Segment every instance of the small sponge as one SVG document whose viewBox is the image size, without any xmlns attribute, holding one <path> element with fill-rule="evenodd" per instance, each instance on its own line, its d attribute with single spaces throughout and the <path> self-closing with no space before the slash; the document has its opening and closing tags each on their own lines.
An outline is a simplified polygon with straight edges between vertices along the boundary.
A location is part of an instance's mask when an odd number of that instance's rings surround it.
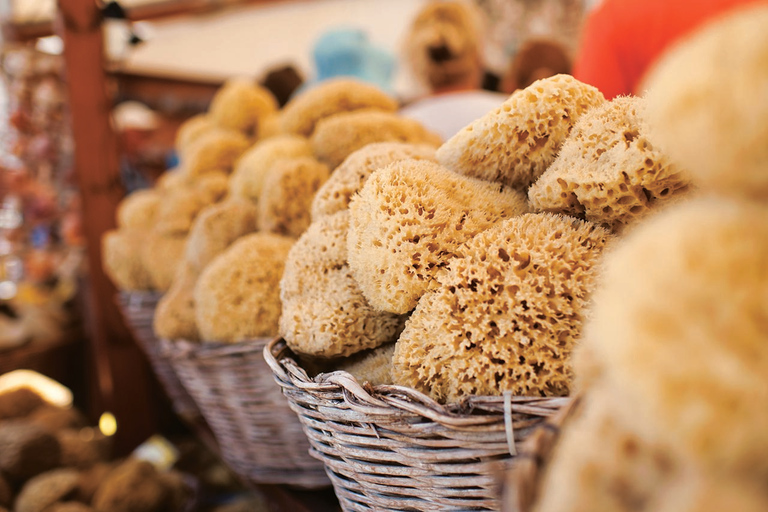
<svg viewBox="0 0 768 512">
<path fill-rule="evenodd" d="M 210 204 L 211 196 L 193 188 L 180 188 L 165 194 L 156 216 L 155 232 L 166 235 L 182 235 L 188 233 L 195 219 L 202 209 Z"/>
<path fill-rule="evenodd" d="M 145 237 L 140 248 L 140 254 L 143 265 L 150 277 L 152 289 L 164 292 L 170 288 L 184 254 L 187 237 L 183 235 L 179 236 L 165 235 L 150 231 Z"/>
<path fill-rule="evenodd" d="M 214 170 L 222 170 L 229 173 L 240 156 L 247 150 L 251 143 L 247 138 L 238 131 L 222 129 L 216 129 L 204 133 L 191 144 L 188 150 L 181 157 L 182 168 L 188 177 L 195 179 L 201 175 Z"/>
<path fill-rule="evenodd" d="M 156 309 L 152 327 L 157 337 L 163 339 L 185 339 L 191 341 L 200 340 L 195 317 L 195 306 L 193 292 L 198 276 L 198 272 L 191 264 L 183 263 L 171 287 L 160 300 Z"/>
<path fill-rule="evenodd" d="M 59 469 L 41 474 L 32 479 L 25 484 L 16 500 L 14 511 L 19 512 L 44 512 L 50 506 L 64 498 L 76 489 L 78 481 L 78 472 L 73 469 Z"/>
<path fill-rule="evenodd" d="M 226 197 L 229 189 L 229 175 L 223 171 L 209 171 L 192 182 L 193 187 L 203 195 L 207 203 L 215 203 L 220 201 Z"/>
<path fill-rule="evenodd" d="M 341 361 L 337 364 L 337 369 L 346 371 L 356 378 L 361 383 L 367 383 L 372 386 L 393 384 L 392 373 L 392 365 L 395 348 L 395 343 L 389 343 L 389 344 L 370 350 L 359 353 Z"/>
<path fill-rule="evenodd" d="M 264 180 L 271 166 L 279 159 L 312 156 L 312 151 L 308 140 L 302 137 L 291 135 L 279 135 L 259 142 L 246 152 L 238 162 L 230 179 L 230 191 L 231 195 L 257 202 L 261 194 Z"/>
<path fill-rule="evenodd" d="M 311 157 L 278 160 L 273 164 L 264 180 L 262 191 L 258 203 L 258 216 L 260 229 L 292 237 L 297 237 L 306 230 L 310 223 L 310 210 L 313 199 L 317 191 L 328 178 L 330 174 L 328 167 Z"/>
<path fill-rule="evenodd" d="M 281 309 L 279 286 L 287 255 L 294 240 L 274 234 L 256 233 L 241 238 L 211 262 L 200 275 L 194 291 L 195 315 L 202 339 L 206 341 L 233 343 L 256 337 L 276 335 Z"/>
<path fill-rule="evenodd" d="M 427 145 L 419 145 L 397 142 L 382 142 L 369 144 L 349 155 L 342 164 L 337 167 L 329 179 L 320 189 L 313 200 L 312 209 L 312 220 L 317 219 L 321 216 L 328 215 L 347 209 L 352 196 L 360 190 L 372 172 L 396 161 L 406 159 L 414 159 L 435 160 L 435 149 Z"/>
<path fill-rule="evenodd" d="M 402 328 L 404 318 L 388 313 L 375 310 L 363 296 L 346 263 L 346 238 L 349 222 L 349 213 L 344 211 L 333 215 L 323 217 L 312 224 L 290 251 L 280 285 L 283 313 L 280 319 L 280 333 L 286 340 L 290 348 L 300 354 L 323 357 L 347 356 L 395 340 Z"/>
<path fill-rule="evenodd" d="M 451 170 L 470 176 L 506 184 L 525 191 L 545 170 L 552 162 L 573 126 L 586 111 L 603 103 L 606 99 L 596 88 L 582 83 L 567 75 L 557 75 L 535 82 L 525 89 L 516 91 L 501 106 L 485 115 L 463 129 L 437 150 L 438 161 Z"/>
<path fill-rule="evenodd" d="M 690 179 L 685 171 L 673 163 L 649 138 L 644 99 L 637 97 L 621 97 L 591 110 L 579 119 L 555 160 L 528 192 L 532 207 L 537 210 L 575 215 L 617 231 L 641 218 L 651 210 L 678 197 L 689 189 Z"/>
<path fill-rule="evenodd" d="M 222 127 L 239 131 L 250 138 L 259 136 L 259 129 L 261 120 L 277 111 L 278 107 L 277 102 L 269 90 L 247 79 L 235 78 L 227 81 L 217 92 L 214 96 L 209 107 L 209 115 L 213 122 Z"/>
<path fill-rule="evenodd" d="M 768 24 L 768 6 L 755 3 L 755 7 L 740 9 L 701 30 L 668 52 L 651 73 L 646 83 L 649 108 L 649 121 L 662 148 L 691 171 L 695 182 L 703 188 L 766 200 L 768 196 L 768 96 L 768 35 L 764 29 Z"/>
<path fill-rule="evenodd" d="M 605 260 L 603 284 L 594 297 L 590 320 L 585 329 L 584 344 L 600 362 L 607 378 L 632 403 L 637 417 L 647 418 L 645 436 L 662 439 L 706 468 L 768 479 L 768 360 L 765 323 L 768 316 L 768 206 L 751 203 L 735 203 L 711 199 L 684 202 L 640 224 Z"/>
<path fill-rule="evenodd" d="M 150 189 L 143 189 L 135 191 L 121 200 L 118 206 L 116 214 L 118 228 L 139 229 L 151 229 L 154 224 L 157 211 L 161 202 L 161 196 L 157 191 Z"/>
<path fill-rule="evenodd" d="M 178 153 L 182 156 L 187 153 L 197 139 L 207 132 L 216 130 L 216 125 L 208 115 L 204 114 L 199 114 L 189 118 L 180 125 L 176 133 L 175 146 Z"/>
<path fill-rule="evenodd" d="M 504 186 L 458 175 L 428 160 L 403 160 L 392 164 L 373 173 L 359 194 L 353 198 L 350 207 L 351 219 L 348 239 L 349 263 L 353 274 L 364 294 L 375 308 L 400 314 L 410 311 L 427 288 L 437 270 L 442 267 L 462 243 L 497 222 L 527 212 L 527 199 L 520 193 Z"/>
<path fill-rule="evenodd" d="M 107 231 L 102 238 L 102 263 L 104 270 L 118 289 L 123 290 L 150 290 L 152 286 L 152 279 L 150 273 L 144 265 L 141 256 L 141 248 L 146 236 L 145 231 L 128 229 Z"/>
<path fill-rule="evenodd" d="M 413 387 L 441 401 L 457 401 L 470 395 L 498 395 L 508 390 L 519 396 L 568 396 L 572 377 L 570 354 L 579 335 L 590 295 L 596 283 L 597 263 L 609 236 L 607 231 L 594 225 L 568 217 L 549 214 L 528 214 L 504 221 L 482 232 L 457 249 L 458 256 L 449 261 L 448 267 L 435 275 L 439 286 L 427 292 L 420 300 L 397 343 L 393 374 L 397 383 Z"/>
<path fill-rule="evenodd" d="M 257 208 L 251 203 L 241 199 L 233 199 L 207 207 L 196 218 L 189 235 L 185 251 L 185 257 L 186 261 L 200 271 L 208 265 L 213 258 L 225 250 L 233 242 L 240 237 L 255 231 L 257 227 Z"/>
<path fill-rule="evenodd" d="M 99 511 L 122 512 L 174 512 L 169 506 L 170 492 L 160 479 L 160 474 L 151 463 L 143 460 L 133 459 L 127 459 L 108 474 L 94 496 L 92 504 Z"/>
<path fill-rule="evenodd" d="M 395 142 L 407 142 L 419 144 L 428 144 L 436 146 L 441 143 L 440 137 L 424 128 L 418 121 L 399 116 L 393 113 L 374 110 L 361 110 L 337 114 L 324 119 L 318 123 L 311 140 L 313 151 L 317 158 L 326 163 L 333 169 L 343 162 L 350 154 L 371 143 L 388 141 Z"/>
<path fill-rule="evenodd" d="M 284 132 L 297 134 L 307 137 L 311 135 L 318 121 L 333 114 L 361 109 L 375 109 L 392 112 L 396 111 L 399 103 L 393 98 L 374 86 L 357 80 L 346 78 L 327 80 L 293 99 L 285 106 L 282 112 L 282 127 Z"/>
</svg>

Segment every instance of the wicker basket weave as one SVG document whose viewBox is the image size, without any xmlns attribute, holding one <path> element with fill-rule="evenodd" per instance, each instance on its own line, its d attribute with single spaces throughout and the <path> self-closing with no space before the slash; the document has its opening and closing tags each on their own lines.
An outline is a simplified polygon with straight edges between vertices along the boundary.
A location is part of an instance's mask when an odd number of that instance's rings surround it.
<svg viewBox="0 0 768 512">
<path fill-rule="evenodd" d="M 298 365 L 282 339 L 275 339 L 265 348 L 264 355 L 292 408 L 298 415 L 312 446 L 312 454 L 324 463 L 344 511 L 399 510 L 417 511 L 438 510 L 500 510 L 500 479 L 513 458 L 516 448 L 538 424 L 568 402 L 566 398 L 472 397 L 457 406 L 443 406 L 415 390 L 398 386 L 378 386 L 374 389 L 364 389 L 350 374 L 340 371 L 320 375 L 311 380 Z"/>
<path fill-rule="evenodd" d="M 307 488 L 327 487 L 330 483 L 321 463 L 309 456 L 309 446 L 296 417 L 290 409 L 263 358 L 263 350 L 269 339 L 265 338 L 245 341 L 235 344 L 193 343 L 182 340 L 163 340 L 164 351 L 169 358 L 179 378 L 195 400 L 217 441 L 222 458 L 232 470 L 247 482 L 255 484 L 285 484 Z"/>
<path fill-rule="evenodd" d="M 118 294 L 117 299 L 118 305 L 135 339 L 146 356 L 157 378 L 170 400 L 175 412 L 183 419 L 193 421 L 200 416 L 200 412 L 195 402 L 179 380 L 173 368 L 162 351 L 161 346 L 153 331 L 153 321 L 155 310 L 162 294 L 150 291 L 144 292 L 137 291 L 127 292 L 123 291 Z"/>
</svg>

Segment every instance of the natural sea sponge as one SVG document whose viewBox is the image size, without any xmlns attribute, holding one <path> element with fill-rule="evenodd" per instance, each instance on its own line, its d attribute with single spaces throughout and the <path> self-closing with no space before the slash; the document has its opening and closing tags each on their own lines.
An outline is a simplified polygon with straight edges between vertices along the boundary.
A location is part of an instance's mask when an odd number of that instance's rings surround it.
<svg viewBox="0 0 768 512">
<path fill-rule="evenodd" d="M 504 221 L 482 232 L 455 250 L 456 256 L 435 277 L 439 284 L 421 298 L 398 341 L 394 359 L 393 375 L 396 383 L 413 387 L 440 401 L 454 402 L 471 395 L 498 395 L 511 390 L 515 396 L 567 396 L 570 392 L 572 376 L 570 354 L 579 336 L 591 293 L 595 287 L 600 256 L 610 236 L 606 230 L 589 223 L 568 217 L 549 214 L 528 214 Z"/>
<path fill-rule="evenodd" d="M 574 125 L 582 115 L 591 108 L 601 105 L 606 99 L 596 88 L 580 82 L 567 75 L 556 76 L 536 81 L 525 89 L 516 91 L 501 106 L 470 124 L 441 146 L 436 152 L 438 161 L 447 168 L 459 173 L 489 181 L 500 182 L 521 190 L 527 189 L 545 170 L 554 160 L 557 153 Z"/>
<path fill-rule="evenodd" d="M 292 99 L 284 108 L 282 112 L 282 129 L 287 133 L 293 133 L 307 137 L 311 135 L 319 121 L 324 118 L 340 112 L 352 111 L 360 109 L 375 109 L 392 112 L 396 111 L 398 107 L 398 102 L 375 86 L 349 78 L 339 78 L 326 81 Z"/>
<path fill-rule="evenodd" d="M 14 510 L 16 512 L 45 512 L 50 506 L 63 499 L 75 491 L 78 481 L 78 471 L 71 469 L 59 469 L 41 474 L 32 479 L 25 484 L 16 500 Z"/>
<path fill-rule="evenodd" d="M 189 118 L 180 125 L 176 133 L 175 146 L 178 153 L 182 156 L 189 151 L 189 149 L 195 142 L 199 138 L 206 133 L 217 129 L 216 125 L 208 114 L 199 114 Z"/>
<path fill-rule="evenodd" d="M 711 199 L 677 205 L 639 225 L 605 258 L 603 283 L 594 296 L 590 319 L 585 328 L 583 346 L 589 348 L 602 366 L 605 376 L 633 407 L 633 416 L 644 419 L 642 435 L 665 444 L 711 471 L 768 479 L 768 388 L 768 346 L 765 329 L 768 316 L 768 206 Z"/>
<path fill-rule="evenodd" d="M 203 271 L 194 289 L 195 317 L 203 341 L 233 343 L 255 337 L 276 335 L 281 309 L 279 285 L 289 250 L 295 241 L 289 238 L 269 233 L 255 233 L 241 238 L 211 262 Z"/>
<path fill-rule="evenodd" d="M 349 212 L 343 211 L 322 218 L 312 224 L 290 251 L 280 285 L 280 291 L 283 309 L 280 319 L 280 333 L 293 351 L 302 354 L 327 358 L 345 356 L 395 340 L 402 328 L 404 317 L 376 310 L 366 300 L 347 266 L 347 252 L 346 239 L 349 223 Z"/>
<path fill-rule="evenodd" d="M 260 130 L 260 121 L 267 116 L 277 111 L 278 107 L 277 101 L 269 90 L 247 79 L 237 78 L 229 80 L 217 91 L 212 100 L 208 110 L 209 116 L 213 122 L 222 127 L 239 131 L 250 137 L 258 137 Z"/>
<path fill-rule="evenodd" d="M 261 140 L 276 136 L 282 133 L 281 116 L 279 112 L 275 112 L 268 115 L 259 121 L 258 139 Z"/>
<path fill-rule="evenodd" d="M 48 403 L 35 391 L 27 387 L 19 387 L 0 393 L 0 420 L 25 417 L 40 407 Z"/>
<path fill-rule="evenodd" d="M 374 110 L 361 110 L 357 111 L 340 113 L 324 119 L 318 123 L 311 139 L 312 148 L 316 157 L 334 169 L 352 153 L 371 143 L 382 142 L 405 142 L 437 146 L 442 142 L 439 136 L 423 127 L 418 121 L 400 116 L 394 113 Z"/>
<path fill-rule="evenodd" d="M 323 183 L 328 179 L 330 172 L 327 166 L 310 157 L 279 160 L 273 164 L 264 179 L 262 191 L 258 203 L 258 212 L 259 226 L 261 230 L 293 237 L 297 237 L 306 230 L 311 221 L 310 210 L 314 196 Z"/>
<path fill-rule="evenodd" d="M 200 135 L 182 156 L 181 161 L 184 172 L 188 177 L 194 179 L 210 171 L 219 170 L 230 173 L 235 163 L 251 144 L 248 138 L 236 130 L 215 129 Z"/>
<path fill-rule="evenodd" d="M 168 506 L 170 497 L 169 491 L 158 478 L 159 474 L 152 464 L 146 461 L 133 459 L 128 459 L 112 470 L 104 480 L 94 496 L 92 504 L 97 510 L 115 512 L 169 512 Z"/>
<path fill-rule="evenodd" d="M 139 229 L 150 229 L 153 227 L 157 211 L 161 201 L 161 195 L 154 190 L 150 189 L 142 189 L 133 192 L 121 200 L 117 208 L 116 216 L 118 228 Z"/>
<path fill-rule="evenodd" d="M 358 195 L 353 198 L 349 209 L 351 214 L 348 248 L 349 265 L 355 278 L 366 297 L 375 308 L 403 315 L 414 308 L 419 298 L 426 290 L 438 269 L 443 267 L 461 244 L 481 231 L 504 219 L 516 216 L 527 211 L 527 199 L 520 193 L 499 184 L 490 183 L 456 174 L 431 161 L 403 160 L 374 172 Z"/>
<path fill-rule="evenodd" d="M 149 274 L 153 290 L 166 292 L 170 287 L 175 277 L 184 254 L 187 239 L 186 235 L 166 235 L 150 232 L 144 238 L 140 253 L 144 267 Z"/>
<path fill-rule="evenodd" d="M 223 171 L 210 171 L 193 181 L 193 187 L 203 195 L 207 203 L 215 203 L 220 201 L 226 197 L 229 189 L 229 175 Z"/>
<path fill-rule="evenodd" d="M 257 210 L 256 206 L 245 200 L 235 198 L 218 204 L 207 207 L 196 218 L 188 237 L 185 252 L 186 261 L 200 271 L 216 256 L 222 252 L 235 240 L 257 230 Z"/>
<path fill-rule="evenodd" d="M 69 429 L 78 429 L 87 426 L 87 420 L 80 411 L 73 407 L 60 407 L 52 405 L 45 405 L 38 408 L 26 418 L 27 420 L 46 429 L 48 431 L 54 433 L 60 430 Z"/>
<path fill-rule="evenodd" d="M 187 181 L 187 177 L 182 168 L 176 167 L 165 171 L 157 180 L 155 183 L 154 190 L 158 192 L 167 192 L 182 187 L 188 186 Z"/>
<path fill-rule="evenodd" d="M 361 383 L 367 383 L 372 386 L 393 384 L 392 373 L 392 364 L 395 347 L 394 342 L 386 345 L 370 350 L 356 354 L 340 362 L 337 367 L 340 370 L 344 370 L 352 375 Z"/>
<path fill-rule="evenodd" d="M 720 512 L 724 511 L 755 512 L 765 512 L 768 508 L 768 491 L 763 487 L 743 481 L 697 474 L 686 475 L 686 476 L 665 492 L 654 505 L 654 512 Z"/>
<path fill-rule="evenodd" d="M 91 503 L 96 492 L 104 480 L 118 463 L 115 462 L 107 463 L 99 462 L 90 467 L 79 472 L 79 476 L 77 489 L 71 498 L 84 503 Z"/>
<path fill-rule="evenodd" d="M 74 501 L 70 501 L 66 502 L 62 502 L 54 504 L 46 508 L 44 512 L 94 512 L 94 509 L 83 503 L 78 502 Z"/>
<path fill-rule="evenodd" d="M 102 263 L 104 270 L 118 289 L 123 290 L 148 290 L 152 288 L 152 281 L 149 273 L 142 261 L 140 249 L 146 234 L 140 230 L 112 230 L 105 233 L 102 239 Z"/>
<path fill-rule="evenodd" d="M 103 435 L 95 428 L 86 428 L 82 429 L 72 429 L 62 430 L 54 434 L 57 439 L 61 448 L 61 465 L 65 467 L 74 467 L 82 469 L 89 468 L 97 463 L 106 461 L 109 457 L 111 449 L 111 440 Z"/>
<path fill-rule="evenodd" d="M 196 322 L 195 315 L 194 288 L 198 278 L 199 271 L 189 263 L 184 262 L 181 267 L 171 287 L 163 296 L 158 303 L 153 321 L 153 329 L 157 337 L 163 339 L 185 339 L 191 341 L 199 341 L 199 333 Z"/>
<path fill-rule="evenodd" d="M 333 172 L 329 179 L 318 191 L 313 201 L 311 211 L 313 221 L 324 215 L 329 215 L 347 209 L 352 196 L 359 191 L 372 173 L 376 170 L 399 160 L 408 159 L 421 159 L 435 161 L 435 149 L 427 145 L 420 145 L 398 142 L 383 142 L 369 144 L 349 155 Z"/>
<path fill-rule="evenodd" d="M 256 203 L 261 195 L 264 180 L 270 169 L 275 162 L 284 158 L 294 158 L 306 156 L 312 156 L 312 149 L 307 139 L 294 135 L 279 135 L 257 143 L 245 153 L 238 162 L 230 179 L 230 191 L 231 195 L 247 199 Z"/>
<path fill-rule="evenodd" d="M 0 424 L 0 472 L 13 483 L 18 484 L 58 466 L 60 461 L 60 447 L 54 436 L 41 427 L 29 423 L 23 420 L 9 420 Z"/>
<path fill-rule="evenodd" d="M 650 74 L 645 84 L 649 107 L 649 121 L 662 148 L 691 171 L 695 182 L 705 189 L 768 200 L 768 114 L 768 36 L 764 28 L 768 25 L 768 6 L 757 5 L 751 8 L 741 9 L 694 34 L 667 53 Z"/>
<path fill-rule="evenodd" d="M 574 215 L 618 231 L 641 218 L 654 208 L 678 198 L 690 188 L 690 178 L 687 172 L 674 163 L 660 150 L 650 137 L 646 117 L 646 101 L 638 97 L 620 97 L 589 111 L 580 118 L 563 145 L 556 159 L 528 191 L 532 207 L 537 210 Z"/>
<path fill-rule="evenodd" d="M 178 236 L 188 233 L 196 217 L 202 209 L 211 204 L 209 196 L 194 188 L 181 188 L 164 195 L 163 200 L 158 210 L 155 225 L 155 231 L 160 234 Z"/>
</svg>

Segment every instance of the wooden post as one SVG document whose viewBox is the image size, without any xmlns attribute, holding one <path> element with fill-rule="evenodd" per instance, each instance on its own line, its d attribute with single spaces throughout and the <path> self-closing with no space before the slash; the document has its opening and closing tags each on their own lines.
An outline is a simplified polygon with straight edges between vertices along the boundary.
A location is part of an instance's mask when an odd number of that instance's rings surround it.
<svg viewBox="0 0 768 512">
<path fill-rule="evenodd" d="M 58 30 L 64 42 L 64 54 L 75 151 L 74 161 L 83 207 L 83 221 L 87 245 L 89 272 L 88 298 L 90 342 L 95 362 L 98 388 L 94 406 L 97 412 L 110 411 L 117 417 L 118 427 L 114 447 L 119 455 L 126 453 L 153 433 L 156 426 L 156 401 L 150 392 L 150 375 L 145 361 L 129 334 L 115 302 L 116 290 L 103 271 L 101 264 L 101 237 L 106 231 L 115 228 L 115 208 L 125 193 L 121 185 L 116 137 L 109 122 L 112 103 L 107 91 L 103 52 L 102 18 L 96 0 L 58 0 Z"/>
</svg>

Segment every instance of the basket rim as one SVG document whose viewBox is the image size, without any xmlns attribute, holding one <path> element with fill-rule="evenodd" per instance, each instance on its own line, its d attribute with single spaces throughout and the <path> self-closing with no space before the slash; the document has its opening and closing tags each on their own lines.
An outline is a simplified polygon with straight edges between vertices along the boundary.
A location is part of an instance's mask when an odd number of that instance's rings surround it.
<svg viewBox="0 0 768 512">
<path fill-rule="evenodd" d="M 272 339 L 264 348 L 264 359 L 282 385 L 289 384 L 308 392 L 318 392 L 341 391 L 347 403 L 354 404 L 356 410 L 364 411 L 373 416 L 392 416 L 394 412 L 406 415 L 416 414 L 448 427 L 463 429 L 497 424 L 504 428 L 505 417 L 510 413 L 530 414 L 544 416 L 549 416 L 572 401 L 570 397 L 533 397 L 513 396 L 509 393 L 498 396 L 470 396 L 457 403 L 441 404 L 417 390 L 400 385 L 361 385 L 354 376 L 342 370 L 319 374 L 311 379 L 291 355 L 284 339 L 279 336 Z"/>
<path fill-rule="evenodd" d="M 162 338 L 160 341 L 162 349 L 167 356 L 175 358 L 213 359 L 230 356 L 235 356 L 241 354 L 249 354 L 256 350 L 261 350 L 262 346 L 266 345 L 273 338 L 269 337 L 262 337 L 258 338 L 251 338 L 240 341 L 236 343 L 212 342 L 196 342 L 181 338 L 175 339 Z"/>
</svg>

